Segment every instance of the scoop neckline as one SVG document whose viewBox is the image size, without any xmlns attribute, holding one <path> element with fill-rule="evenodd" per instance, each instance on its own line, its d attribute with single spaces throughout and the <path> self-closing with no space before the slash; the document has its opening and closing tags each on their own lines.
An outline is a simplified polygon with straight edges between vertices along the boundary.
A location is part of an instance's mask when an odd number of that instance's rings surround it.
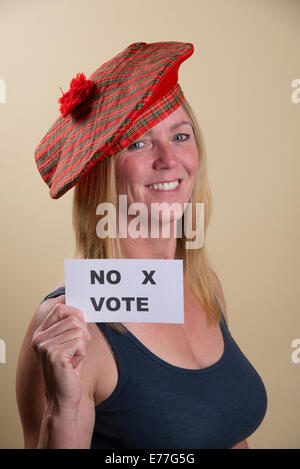
<svg viewBox="0 0 300 469">
<path fill-rule="evenodd" d="M 126 336 L 142 351 L 155 361 L 161 365 L 176 372 L 183 373 L 195 374 L 199 374 L 209 372 L 219 367 L 223 362 L 225 358 L 227 351 L 227 335 L 225 330 L 224 321 L 224 317 L 222 313 L 222 317 L 219 324 L 223 339 L 223 352 L 220 358 L 214 363 L 204 368 L 196 369 L 191 369 L 177 366 L 170 363 L 164 360 L 157 355 L 148 348 L 122 323 L 122 325 L 126 331 Z"/>
</svg>

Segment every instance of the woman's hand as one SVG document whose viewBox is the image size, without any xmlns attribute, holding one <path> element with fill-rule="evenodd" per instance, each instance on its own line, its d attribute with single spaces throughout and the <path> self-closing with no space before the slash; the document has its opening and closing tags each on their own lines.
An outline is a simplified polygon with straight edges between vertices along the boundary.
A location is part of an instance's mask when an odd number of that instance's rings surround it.
<svg viewBox="0 0 300 469">
<path fill-rule="evenodd" d="M 46 397 L 49 404 L 55 408 L 61 410 L 74 410 L 78 409 L 82 390 L 82 361 L 86 353 L 88 343 L 91 337 L 81 311 L 74 307 L 66 305 L 62 303 L 57 303 L 49 312 L 34 333 L 32 339 L 32 345 L 37 355 L 42 370 Z"/>
</svg>

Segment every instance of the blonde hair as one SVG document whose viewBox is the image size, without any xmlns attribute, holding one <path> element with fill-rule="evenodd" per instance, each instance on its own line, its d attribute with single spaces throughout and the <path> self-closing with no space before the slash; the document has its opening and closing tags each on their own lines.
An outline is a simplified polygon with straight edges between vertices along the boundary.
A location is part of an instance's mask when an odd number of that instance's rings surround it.
<svg viewBox="0 0 300 469">
<path fill-rule="evenodd" d="M 118 154 L 107 158 L 96 164 L 75 186 L 73 198 L 73 225 L 75 233 L 75 245 L 74 258 L 93 259 L 110 258 L 115 259 L 124 258 L 119 238 L 99 238 L 95 230 L 100 217 L 96 215 L 96 208 L 100 202 L 109 202 L 118 208 L 118 199 L 115 164 Z M 219 323 L 221 318 L 221 312 L 215 296 L 217 292 L 212 274 L 211 264 L 205 245 L 198 249 L 185 249 L 187 239 L 183 229 L 182 236 L 177 239 L 175 259 L 182 259 L 185 284 L 196 297 L 204 309 L 209 323 Z M 208 184 L 206 151 L 203 136 L 193 111 L 186 98 L 181 105 L 191 120 L 194 130 L 195 139 L 199 156 L 199 163 L 191 198 L 193 214 L 192 221 L 196 221 L 195 212 L 195 202 L 204 202 L 204 235 L 205 239 L 212 211 L 212 203 L 211 192 Z M 122 333 L 126 330 L 122 324 L 110 322 L 106 324 Z"/>
</svg>

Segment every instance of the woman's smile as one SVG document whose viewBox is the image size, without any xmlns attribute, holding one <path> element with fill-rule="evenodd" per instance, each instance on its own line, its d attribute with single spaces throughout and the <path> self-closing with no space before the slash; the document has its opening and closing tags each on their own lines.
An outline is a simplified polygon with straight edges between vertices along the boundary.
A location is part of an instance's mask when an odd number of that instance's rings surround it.
<svg viewBox="0 0 300 469">
<path fill-rule="evenodd" d="M 156 192 L 176 192 L 179 190 L 182 179 L 175 179 L 173 180 L 167 181 L 163 181 L 156 183 L 150 184 L 145 186 L 146 188 Z"/>
</svg>

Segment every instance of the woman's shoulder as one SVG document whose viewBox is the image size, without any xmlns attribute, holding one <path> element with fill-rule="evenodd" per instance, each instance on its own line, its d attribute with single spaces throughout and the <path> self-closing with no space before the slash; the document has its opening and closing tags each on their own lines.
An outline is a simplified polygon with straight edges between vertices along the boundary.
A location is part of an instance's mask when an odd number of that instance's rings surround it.
<svg viewBox="0 0 300 469">
<path fill-rule="evenodd" d="M 61 278 L 57 285 L 56 284 L 55 290 L 59 288 L 65 287 L 65 281 L 64 277 L 62 278 Z"/>
</svg>

